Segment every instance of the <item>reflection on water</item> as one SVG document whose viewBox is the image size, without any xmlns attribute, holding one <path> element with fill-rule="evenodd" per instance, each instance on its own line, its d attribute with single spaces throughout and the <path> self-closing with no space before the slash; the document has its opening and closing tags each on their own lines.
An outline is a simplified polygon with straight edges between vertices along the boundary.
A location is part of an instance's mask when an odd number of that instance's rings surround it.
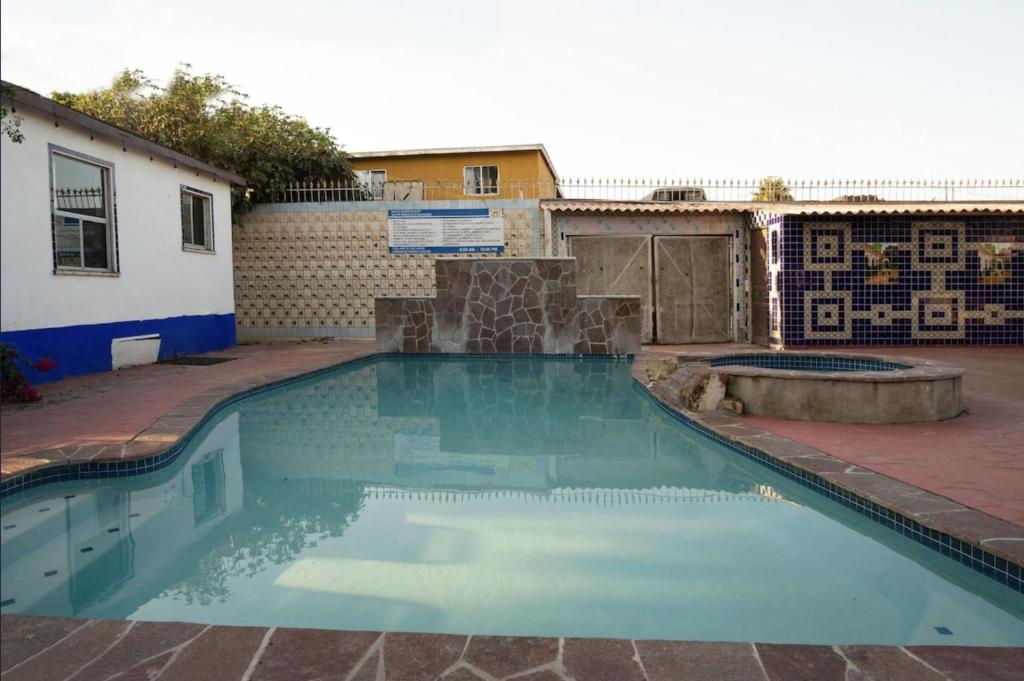
<svg viewBox="0 0 1024 681">
<path fill-rule="evenodd" d="M 58 484 L 13 497 L 3 505 L 2 612 L 335 628 L 763 641 L 994 644 L 1024 643 L 1021 596 L 870 522 L 678 425 L 634 390 L 627 363 L 605 362 L 385 360 L 303 382 L 236 403 L 206 426 L 173 467 L 143 477 Z"/>
</svg>

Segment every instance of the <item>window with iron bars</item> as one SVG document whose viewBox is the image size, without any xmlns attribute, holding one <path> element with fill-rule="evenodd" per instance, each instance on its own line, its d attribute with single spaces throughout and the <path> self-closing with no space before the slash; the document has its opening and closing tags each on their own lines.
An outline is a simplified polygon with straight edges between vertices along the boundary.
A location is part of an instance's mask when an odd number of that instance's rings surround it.
<svg viewBox="0 0 1024 681">
<path fill-rule="evenodd" d="M 111 166 L 75 155 L 71 151 L 55 151 L 51 152 L 51 180 L 53 189 L 52 220 L 55 271 L 114 272 L 112 252 L 114 222 L 112 205 Z"/>
<path fill-rule="evenodd" d="M 498 194 L 498 183 L 499 179 L 498 166 L 494 165 L 488 165 L 484 166 L 464 166 L 464 194 L 469 195 L 494 195 Z"/>
</svg>

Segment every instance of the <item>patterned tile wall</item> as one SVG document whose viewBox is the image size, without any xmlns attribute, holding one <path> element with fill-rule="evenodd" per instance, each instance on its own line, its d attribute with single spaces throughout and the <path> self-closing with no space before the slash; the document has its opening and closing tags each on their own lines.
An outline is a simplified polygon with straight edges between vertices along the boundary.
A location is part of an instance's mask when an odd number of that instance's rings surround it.
<svg viewBox="0 0 1024 681">
<path fill-rule="evenodd" d="M 870 344 L 1012 344 L 1024 342 L 1024 218 L 1013 216 L 953 216 L 930 217 L 914 216 L 877 216 L 834 219 L 790 217 L 770 227 L 769 268 L 772 287 L 772 330 L 779 330 L 779 339 L 787 345 Z"/>
<path fill-rule="evenodd" d="M 783 215 L 764 212 L 754 212 L 752 219 L 755 228 L 763 228 L 767 230 L 766 265 L 765 269 L 767 281 L 762 283 L 758 282 L 751 282 L 751 286 L 758 285 L 763 285 L 767 288 L 769 306 L 768 313 L 768 330 L 769 342 L 772 346 L 782 344 L 782 333 L 784 310 L 780 288 L 782 264 Z"/>
<path fill-rule="evenodd" d="M 434 296 L 434 257 L 419 255 L 390 255 L 387 249 L 387 204 L 371 209 L 352 210 L 352 204 L 276 204 L 257 208 L 233 228 L 236 320 L 239 340 L 283 336 L 313 337 L 322 336 L 374 337 L 374 299 L 381 296 L 414 296 L 425 297 Z M 494 204 L 505 209 L 506 256 L 531 256 L 541 228 L 537 201 L 501 201 Z M 422 202 L 424 207 L 429 203 L 451 207 L 451 202 Z"/>
</svg>

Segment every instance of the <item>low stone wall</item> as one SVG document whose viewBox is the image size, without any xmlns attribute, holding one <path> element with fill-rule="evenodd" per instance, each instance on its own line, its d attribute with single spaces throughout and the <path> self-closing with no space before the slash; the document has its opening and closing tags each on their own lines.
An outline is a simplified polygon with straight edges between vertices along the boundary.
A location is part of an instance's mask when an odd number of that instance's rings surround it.
<svg viewBox="0 0 1024 681">
<path fill-rule="evenodd" d="M 434 325 L 434 298 L 405 298 L 391 297 L 375 299 L 376 339 L 380 350 L 390 352 L 430 352 Z"/>
<path fill-rule="evenodd" d="M 641 302 L 639 296 L 596 296 L 576 297 L 575 260 L 570 258 L 504 258 L 487 260 L 438 259 L 435 264 L 437 297 L 432 298 L 378 297 L 375 302 L 376 335 L 379 350 L 389 352 L 432 352 L 578 354 L 635 354 L 640 348 Z"/>
<path fill-rule="evenodd" d="M 636 354 L 640 348 L 639 330 L 642 325 L 642 300 L 640 296 L 579 296 L 576 301 L 578 338 L 573 351 L 580 354 Z"/>
</svg>

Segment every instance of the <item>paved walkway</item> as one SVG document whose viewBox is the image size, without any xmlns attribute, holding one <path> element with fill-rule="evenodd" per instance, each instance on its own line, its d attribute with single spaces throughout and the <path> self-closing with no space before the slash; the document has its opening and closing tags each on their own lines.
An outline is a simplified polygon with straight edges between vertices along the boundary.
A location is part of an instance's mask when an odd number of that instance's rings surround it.
<svg viewBox="0 0 1024 681">
<path fill-rule="evenodd" d="M 963 381 L 963 404 L 967 413 L 951 420 L 927 424 L 869 425 L 802 422 L 752 416 L 745 419 L 752 424 L 799 441 L 869 469 L 952 499 L 964 505 L 1024 526 L 1024 347 L 929 347 L 919 348 L 866 349 L 862 352 L 915 356 L 951 363 L 968 369 Z"/>
<path fill-rule="evenodd" d="M 948 421 L 921 424 L 869 425 L 794 421 L 760 416 L 743 416 L 742 421 L 803 443 L 860 466 L 932 492 L 1024 527 L 1024 346 L 935 346 L 931 347 L 898 347 L 828 348 L 824 350 L 911 356 L 951 363 L 968 369 L 963 381 L 963 402 L 966 413 Z M 702 345 L 648 346 L 644 350 L 660 354 L 713 350 L 716 346 Z M 723 349 L 750 349 L 755 346 L 732 344 L 717 346 Z"/>
<path fill-rule="evenodd" d="M 334 631 L 280 628 L 208 626 L 186 623 L 109 621 L 5 615 L 0 630 L 0 677 L 7 681 L 99 681 L 105 679 L 159 679 L 163 681 L 299 681 L 329 679 L 356 681 L 629 681 L 671 681 L 706 679 L 729 681 L 842 681 L 875 679 L 893 681 L 1006 681 L 1017 680 L 1024 665 L 1024 648 L 781 645 L 744 643 L 681 642 L 608 639 L 543 638 Z"/>
<path fill-rule="evenodd" d="M 333 342 L 273 343 L 240 346 L 205 356 L 238 358 L 232 361 L 209 366 L 149 365 L 67 379 L 39 386 L 43 401 L 34 404 L 5 408 L 0 418 L 0 454 L 4 459 L 33 451 L 127 443 L 187 400 L 218 388 L 272 375 L 298 374 L 374 352 L 374 342 Z"/>
</svg>

